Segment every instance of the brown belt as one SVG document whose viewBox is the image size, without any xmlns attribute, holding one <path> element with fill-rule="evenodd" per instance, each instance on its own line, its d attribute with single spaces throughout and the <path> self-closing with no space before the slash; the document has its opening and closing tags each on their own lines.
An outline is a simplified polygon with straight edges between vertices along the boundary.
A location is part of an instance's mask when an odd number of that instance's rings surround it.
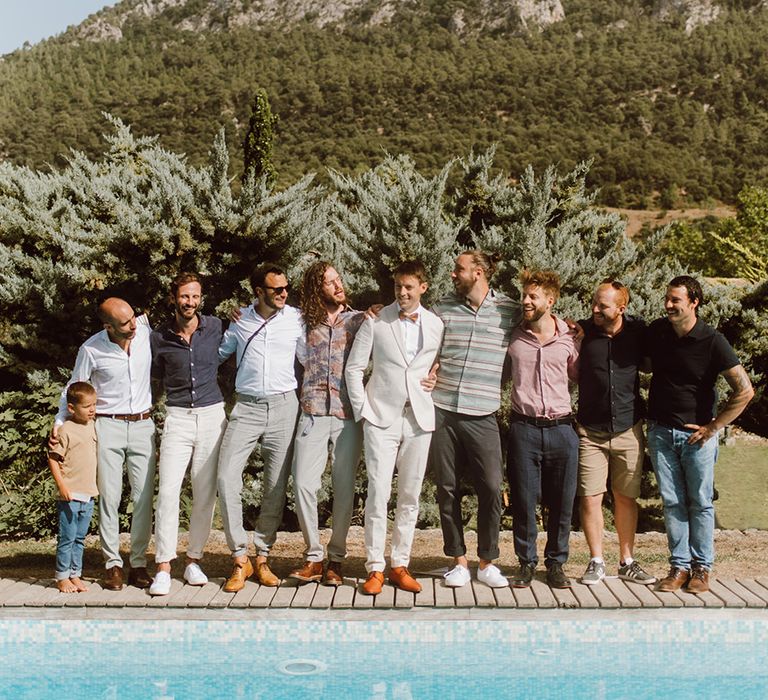
<svg viewBox="0 0 768 700">
<path fill-rule="evenodd" d="M 126 414 L 96 414 L 96 418 L 107 418 L 129 422 L 135 422 L 149 419 L 151 415 L 150 411 L 142 413 Z"/>
</svg>

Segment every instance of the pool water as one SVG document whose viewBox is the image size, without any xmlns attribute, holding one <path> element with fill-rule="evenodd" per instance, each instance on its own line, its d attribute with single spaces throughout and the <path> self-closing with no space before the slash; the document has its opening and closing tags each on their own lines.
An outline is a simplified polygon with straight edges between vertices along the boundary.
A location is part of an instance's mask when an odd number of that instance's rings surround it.
<svg viewBox="0 0 768 700">
<path fill-rule="evenodd" d="M 768 698 L 768 622 L 767 618 L 748 621 L 677 621 L 667 625 L 653 621 L 607 621 L 590 623 L 561 621 L 444 621 L 422 622 L 256 621 L 218 622 L 15 621 L 0 621 L 0 698 L 95 698 L 172 700 L 214 698 L 262 698 L 272 700 L 315 698 L 393 700 L 544 698 L 730 698 Z"/>
</svg>

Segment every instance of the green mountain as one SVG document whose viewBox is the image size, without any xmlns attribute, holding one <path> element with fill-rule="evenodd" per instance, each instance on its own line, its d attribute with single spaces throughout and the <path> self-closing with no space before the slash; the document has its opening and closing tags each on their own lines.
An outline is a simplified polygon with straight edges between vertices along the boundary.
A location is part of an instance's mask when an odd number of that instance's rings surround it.
<svg viewBox="0 0 768 700">
<path fill-rule="evenodd" d="M 279 183 L 284 185 L 313 170 L 322 178 L 328 167 L 348 172 L 380 162 L 383 152 L 411 154 L 420 168 L 433 173 L 449 158 L 498 143 L 496 165 L 515 176 L 529 163 L 540 169 L 554 162 L 567 169 L 583 159 L 595 158 L 590 177 L 607 204 L 641 205 L 657 195 L 662 202 L 732 200 L 743 185 L 768 182 L 768 9 L 766 0 L 307 0 L 123 0 L 55 38 L 0 58 L 0 158 L 37 169 L 60 166 L 73 148 L 94 156 L 104 149 L 101 133 L 108 130 L 103 111 L 120 117 L 142 135 L 158 134 L 165 148 L 184 153 L 195 164 L 203 161 L 219 128 L 225 127 L 235 169 L 242 166 L 241 145 L 255 89 L 265 87 L 279 121 L 274 151 Z"/>
</svg>

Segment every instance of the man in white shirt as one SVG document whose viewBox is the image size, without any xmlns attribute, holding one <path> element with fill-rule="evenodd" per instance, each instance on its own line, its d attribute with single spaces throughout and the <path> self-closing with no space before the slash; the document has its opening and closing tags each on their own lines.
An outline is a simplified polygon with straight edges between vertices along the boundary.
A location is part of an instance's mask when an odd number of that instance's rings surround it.
<svg viewBox="0 0 768 700">
<path fill-rule="evenodd" d="M 111 297 L 100 303 L 98 314 L 104 325 L 104 329 L 90 337 L 80 348 L 69 384 L 78 381 L 88 381 L 97 391 L 96 422 L 98 447 L 99 533 L 107 569 L 101 586 L 108 590 L 121 590 L 123 583 L 123 562 L 119 549 L 119 508 L 122 496 L 123 468 L 127 469 L 133 505 L 131 524 L 131 540 L 129 584 L 144 588 L 152 583 L 146 569 L 146 550 L 151 535 L 155 469 L 155 427 L 150 415 L 151 404 L 150 375 L 151 366 L 150 329 L 145 316 L 137 319 L 131 306 L 122 299 Z M 57 441 L 58 428 L 68 416 L 65 386 L 52 432 L 51 441 Z"/>
<path fill-rule="evenodd" d="M 369 575 L 361 591 L 368 595 L 380 594 L 384 581 L 384 555 L 387 531 L 387 510 L 394 472 L 397 468 L 397 503 L 393 528 L 389 580 L 396 587 L 408 592 L 417 593 L 422 588 L 407 570 L 419 508 L 419 500 L 436 415 L 430 392 L 420 382 L 429 374 L 442 340 L 443 321 L 420 305 L 420 300 L 427 287 L 424 265 L 418 261 L 408 261 L 400 264 L 394 272 L 396 302 L 382 309 L 378 318 L 366 320 L 357 333 L 345 370 L 348 393 L 356 421 L 363 419 L 363 427 L 368 488 L 365 512 L 366 569 Z M 371 357 L 374 363 L 367 387 L 363 387 L 363 376 Z"/>
<path fill-rule="evenodd" d="M 256 298 L 253 305 L 240 310 L 240 318 L 226 330 L 219 349 L 219 360 L 224 361 L 235 352 L 237 361 L 236 389 L 237 401 L 231 413 L 220 451 L 218 473 L 218 492 L 226 537 L 233 556 L 233 571 L 223 589 L 230 592 L 242 590 L 246 579 L 255 572 L 247 555 L 248 539 L 243 523 L 242 494 L 242 475 L 251 453 L 259 441 L 264 465 L 260 514 L 254 534 L 254 544 L 257 552 L 255 574 L 261 585 L 278 586 L 279 580 L 268 567 L 267 558 L 281 522 L 292 455 L 291 448 L 298 412 L 297 383 L 294 364 L 297 343 L 303 332 L 303 324 L 299 310 L 286 304 L 289 286 L 285 272 L 275 264 L 264 264 L 253 273 L 251 283 Z"/>
</svg>

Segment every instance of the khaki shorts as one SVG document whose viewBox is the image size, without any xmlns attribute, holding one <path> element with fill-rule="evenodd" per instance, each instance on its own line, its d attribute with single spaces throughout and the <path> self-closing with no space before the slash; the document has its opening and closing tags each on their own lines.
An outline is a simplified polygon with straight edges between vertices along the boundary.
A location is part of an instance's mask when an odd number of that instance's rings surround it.
<svg viewBox="0 0 768 700">
<path fill-rule="evenodd" d="M 576 429 L 579 436 L 579 460 L 577 496 L 597 495 L 606 492 L 609 470 L 611 479 L 611 488 L 622 495 L 634 499 L 639 498 L 644 456 L 644 438 L 641 420 L 631 428 L 618 434 L 588 429 L 577 424 Z"/>
</svg>

